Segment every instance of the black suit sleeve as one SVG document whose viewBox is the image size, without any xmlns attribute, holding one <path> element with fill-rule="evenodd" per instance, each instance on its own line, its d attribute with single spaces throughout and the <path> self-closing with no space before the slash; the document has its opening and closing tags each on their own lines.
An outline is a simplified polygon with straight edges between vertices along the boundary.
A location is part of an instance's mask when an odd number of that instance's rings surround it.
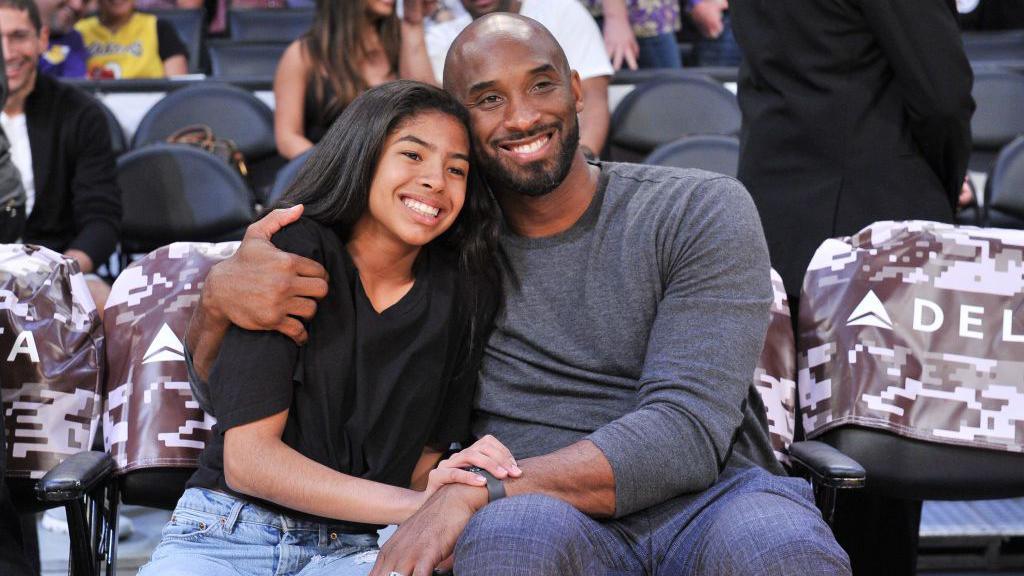
<svg viewBox="0 0 1024 576">
<path fill-rule="evenodd" d="M 103 264 L 113 251 L 119 238 L 122 209 L 120 191 L 117 184 L 115 159 L 111 147 L 110 132 L 104 115 L 96 103 L 83 107 L 79 116 L 77 129 L 68 132 L 74 137 L 77 152 L 74 156 L 74 174 L 71 181 L 74 219 L 76 235 L 67 248 L 80 250 L 88 255 L 96 267 Z"/>
<path fill-rule="evenodd" d="M 962 45 L 955 9 L 951 0 L 862 0 L 861 4 L 866 18 L 890 64 L 905 101 L 913 137 L 926 161 L 937 175 L 954 203 L 961 188 L 971 148 L 970 120 L 974 109 L 972 94 L 973 74 Z"/>
</svg>

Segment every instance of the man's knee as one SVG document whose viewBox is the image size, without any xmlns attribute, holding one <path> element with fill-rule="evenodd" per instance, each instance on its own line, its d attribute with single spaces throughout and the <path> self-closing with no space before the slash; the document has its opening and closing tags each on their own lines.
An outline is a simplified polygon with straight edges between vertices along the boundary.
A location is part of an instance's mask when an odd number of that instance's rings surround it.
<svg viewBox="0 0 1024 576">
<path fill-rule="evenodd" d="M 814 508 L 779 494 L 756 492 L 737 496 L 718 509 L 703 539 L 698 572 L 702 574 L 733 574 L 788 575 L 797 570 L 804 575 L 847 575 L 851 573 L 848 557 L 836 541 L 831 531 Z"/>
<path fill-rule="evenodd" d="M 576 562 L 576 541 L 581 538 L 581 513 L 565 502 L 552 497 L 531 494 L 511 497 L 494 502 L 475 514 L 459 539 L 455 552 L 455 574 L 561 574 L 572 573 L 565 568 Z"/>
</svg>

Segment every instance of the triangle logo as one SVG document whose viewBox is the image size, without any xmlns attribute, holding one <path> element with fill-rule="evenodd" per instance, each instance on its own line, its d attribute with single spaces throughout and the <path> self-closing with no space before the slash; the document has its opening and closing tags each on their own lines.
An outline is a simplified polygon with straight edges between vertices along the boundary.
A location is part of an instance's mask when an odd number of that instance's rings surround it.
<svg viewBox="0 0 1024 576">
<path fill-rule="evenodd" d="M 148 348 L 144 356 L 143 364 L 162 362 L 184 361 L 184 346 L 167 324 L 165 322 Z"/>
<path fill-rule="evenodd" d="M 873 291 L 869 290 L 865 296 L 855 308 L 848 318 L 846 326 L 870 326 L 885 329 L 892 330 L 893 324 L 890 317 L 881 301 Z"/>
</svg>

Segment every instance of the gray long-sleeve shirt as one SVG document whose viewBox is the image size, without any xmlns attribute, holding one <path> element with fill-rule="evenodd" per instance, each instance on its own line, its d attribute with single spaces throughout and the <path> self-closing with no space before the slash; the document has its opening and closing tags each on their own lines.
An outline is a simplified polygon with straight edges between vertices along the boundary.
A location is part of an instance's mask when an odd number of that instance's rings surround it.
<svg viewBox="0 0 1024 576">
<path fill-rule="evenodd" d="M 594 442 L 609 460 L 615 476 L 617 518 L 642 510 L 681 494 L 701 491 L 712 485 L 725 465 L 758 465 L 781 474 L 768 440 L 763 407 L 751 380 L 767 327 L 772 296 L 767 249 L 759 219 L 749 195 L 737 180 L 699 171 L 603 162 L 598 193 L 587 211 L 571 229 L 551 237 L 529 239 L 506 232 L 501 240 L 512 270 L 505 278 L 505 300 L 485 354 L 476 401 L 475 433 L 496 435 L 519 458 L 545 454 L 585 438 Z"/>
</svg>

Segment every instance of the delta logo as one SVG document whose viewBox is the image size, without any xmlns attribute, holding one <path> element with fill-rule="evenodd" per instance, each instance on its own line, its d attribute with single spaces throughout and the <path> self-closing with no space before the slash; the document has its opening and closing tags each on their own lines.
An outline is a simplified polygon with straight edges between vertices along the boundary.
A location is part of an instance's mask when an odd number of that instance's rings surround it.
<svg viewBox="0 0 1024 576">
<path fill-rule="evenodd" d="M 846 327 L 865 326 L 892 331 L 894 327 L 893 319 L 882 300 L 870 289 L 849 315 L 846 321 Z M 924 298 L 915 297 L 913 301 L 913 315 L 910 329 L 923 333 L 935 333 L 947 323 L 947 310 L 935 302 Z M 952 316 L 956 319 L 949 323 L 956 323 L 959 337 L 981 340 L 993 337 L 994 334 L 985 335 L 985 307 L 966 304 L 960 304 Z M 1014 343 L 1024 343 L 1024 333 L 1015 333 L 1013 325 L 1014 310 L 1004 309 L 1001 316 L 1001 334 L 1003 342 Z"/>
<path fill-rule="evenodd" d="M 181 362 L 185 361 L 183 344 L 165 322 L 147 349 L 144 355 L 142 364 L 147 364 L 161 362 Z"/>
</svg>

